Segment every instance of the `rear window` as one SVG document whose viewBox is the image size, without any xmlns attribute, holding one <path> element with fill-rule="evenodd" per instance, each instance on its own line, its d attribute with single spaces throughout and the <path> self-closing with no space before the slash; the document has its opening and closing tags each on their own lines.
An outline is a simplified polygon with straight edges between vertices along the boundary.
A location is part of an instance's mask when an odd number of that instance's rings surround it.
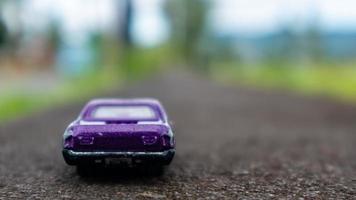
<svg viewBox="0 0 356 200">
<path fill-rule="evenodd" d="M 136 105 L 134 106 L 121 106 L 115 106 L 112 105 L 108 106 L 99 106 L 94 109 L 90 114 L 91 118 L 96 119 L 103 119 L 124 120 L 152 120 L 157 119 L 157 117 L 155 111 L 151 108 L 153 107 L 143 105 L 141 106 Z"/>
</svg>

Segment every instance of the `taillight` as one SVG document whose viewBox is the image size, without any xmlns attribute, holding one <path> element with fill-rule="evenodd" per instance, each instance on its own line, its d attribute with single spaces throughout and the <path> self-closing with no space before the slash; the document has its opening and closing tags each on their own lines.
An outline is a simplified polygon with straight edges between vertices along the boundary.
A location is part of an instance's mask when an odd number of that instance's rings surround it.
<svg viewBox="0 0 356 200">
<path fill-rule="evenodd" d="M 171 147 L 175 145 L 172 143 L 172 137 L 168 136 L 169 135 L 164 135 L 162 138 L 162 145 L 164 146 Z"/>
<path fill-rule="evenodd" d="M 167 146 L 169 143 L 167 140 L 167 136 L 163 136 L 162 139 L 162 144 L 163 146 Z"/>
<path fill-rule="evenodd" d="M 90 136 L 80 136 L 78 137 L 79 141 L 79 144 L 82 145 L 92 145 L 94 142 L 94 137 Z"/>
<path fill-rule="evenodd" d="M 158 138 L 157 136 L 151 136 L 147 135 L 149 136 L 142 136 L 141 138 L 144 145 L 152 145 L 156 143 Z"/>
</svg>

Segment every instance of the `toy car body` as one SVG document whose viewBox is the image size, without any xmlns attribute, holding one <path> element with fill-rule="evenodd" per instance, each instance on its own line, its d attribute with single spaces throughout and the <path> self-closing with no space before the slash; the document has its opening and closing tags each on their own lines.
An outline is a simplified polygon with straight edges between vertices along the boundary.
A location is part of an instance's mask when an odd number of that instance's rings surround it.
<svg viewBox="0 0 356 200">
<path fill-rule="evenodd" d="M 147 164 L 169 165 L 173 158 L 175 153 L 175 139 L 166 114 L 163 107 L 157 100 L 151 99 L 97 99 L 89 102 L 84 108 L 78 118 L 68 126 L 63 136 L 63 157 L 67 164 L 71 165 L 104 164 L 127 164 L 131 165 L 149 163 Z"/>
</svg>

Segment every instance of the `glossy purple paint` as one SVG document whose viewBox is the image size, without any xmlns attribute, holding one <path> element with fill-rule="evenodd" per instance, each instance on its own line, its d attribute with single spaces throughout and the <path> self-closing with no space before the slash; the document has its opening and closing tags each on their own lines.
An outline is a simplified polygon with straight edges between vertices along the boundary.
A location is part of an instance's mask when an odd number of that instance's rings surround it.
<svg viewBox="0 0 356 200">
<path fill-rule="evenodd" d="M 158 160 L 163 160 L 165 164 L 169 164 L 173 158 L 175 150 L 175 141 L 173 133 L 169 124 L 166 113 L 159 101 L 152 99 L 97 99 L 89 102 L 84 108 L 77 120 L 70 124 L 64 133 L 63 154 L 66 162 L 74 165 L 83 160 L 98 159 L 103 159 L 118 154 L 125 157 L 135 155 L 135 153 L 140 154 L 139 159 L 146 159 L 146 153 L 150 157 L 158 158 Z M 90 113 L 99 106 L 149 106 L 156 113 L 156 118 L 152 119 L 129 120 L 121 119 L 98 119 L 91 117 Z M 77 154 L 85 154 L 85 156 L 77 156 Z M 98 153 L 103 156 L 98 157 Z"/>
</svg>

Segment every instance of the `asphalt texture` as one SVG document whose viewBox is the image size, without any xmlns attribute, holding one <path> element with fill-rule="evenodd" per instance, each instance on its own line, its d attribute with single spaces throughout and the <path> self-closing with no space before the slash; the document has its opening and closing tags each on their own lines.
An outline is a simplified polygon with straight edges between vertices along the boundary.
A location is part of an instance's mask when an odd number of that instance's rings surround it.
<svg viewBox="0 0 356 200">
<path fill-rule="evenodd" d="M 0 126 L 0 199 L 356 199 L 356 107 L 321 98 L 303 97 L 282 92 L 274 92 L 242 87 L 223 86 L 208 79 L 186 71 L 167 71 L 143 81 L 132 84 L 122 89 L 104 95 L 109 97 L 154 97 L 161 100 L 174 124 L 177 144 L 177 154 L 172 164 L 166 169 L 164 174 L 159 176 L 128 169 L 113 169 L 95 172 L 91 177 L 81 177 L 77 175 L 75 167 L 67 166 L 61 157 L 61 137 L 66 126 L 76 117 L 85 102 L 78 102 L 46 110 Z"/>
</svg>

